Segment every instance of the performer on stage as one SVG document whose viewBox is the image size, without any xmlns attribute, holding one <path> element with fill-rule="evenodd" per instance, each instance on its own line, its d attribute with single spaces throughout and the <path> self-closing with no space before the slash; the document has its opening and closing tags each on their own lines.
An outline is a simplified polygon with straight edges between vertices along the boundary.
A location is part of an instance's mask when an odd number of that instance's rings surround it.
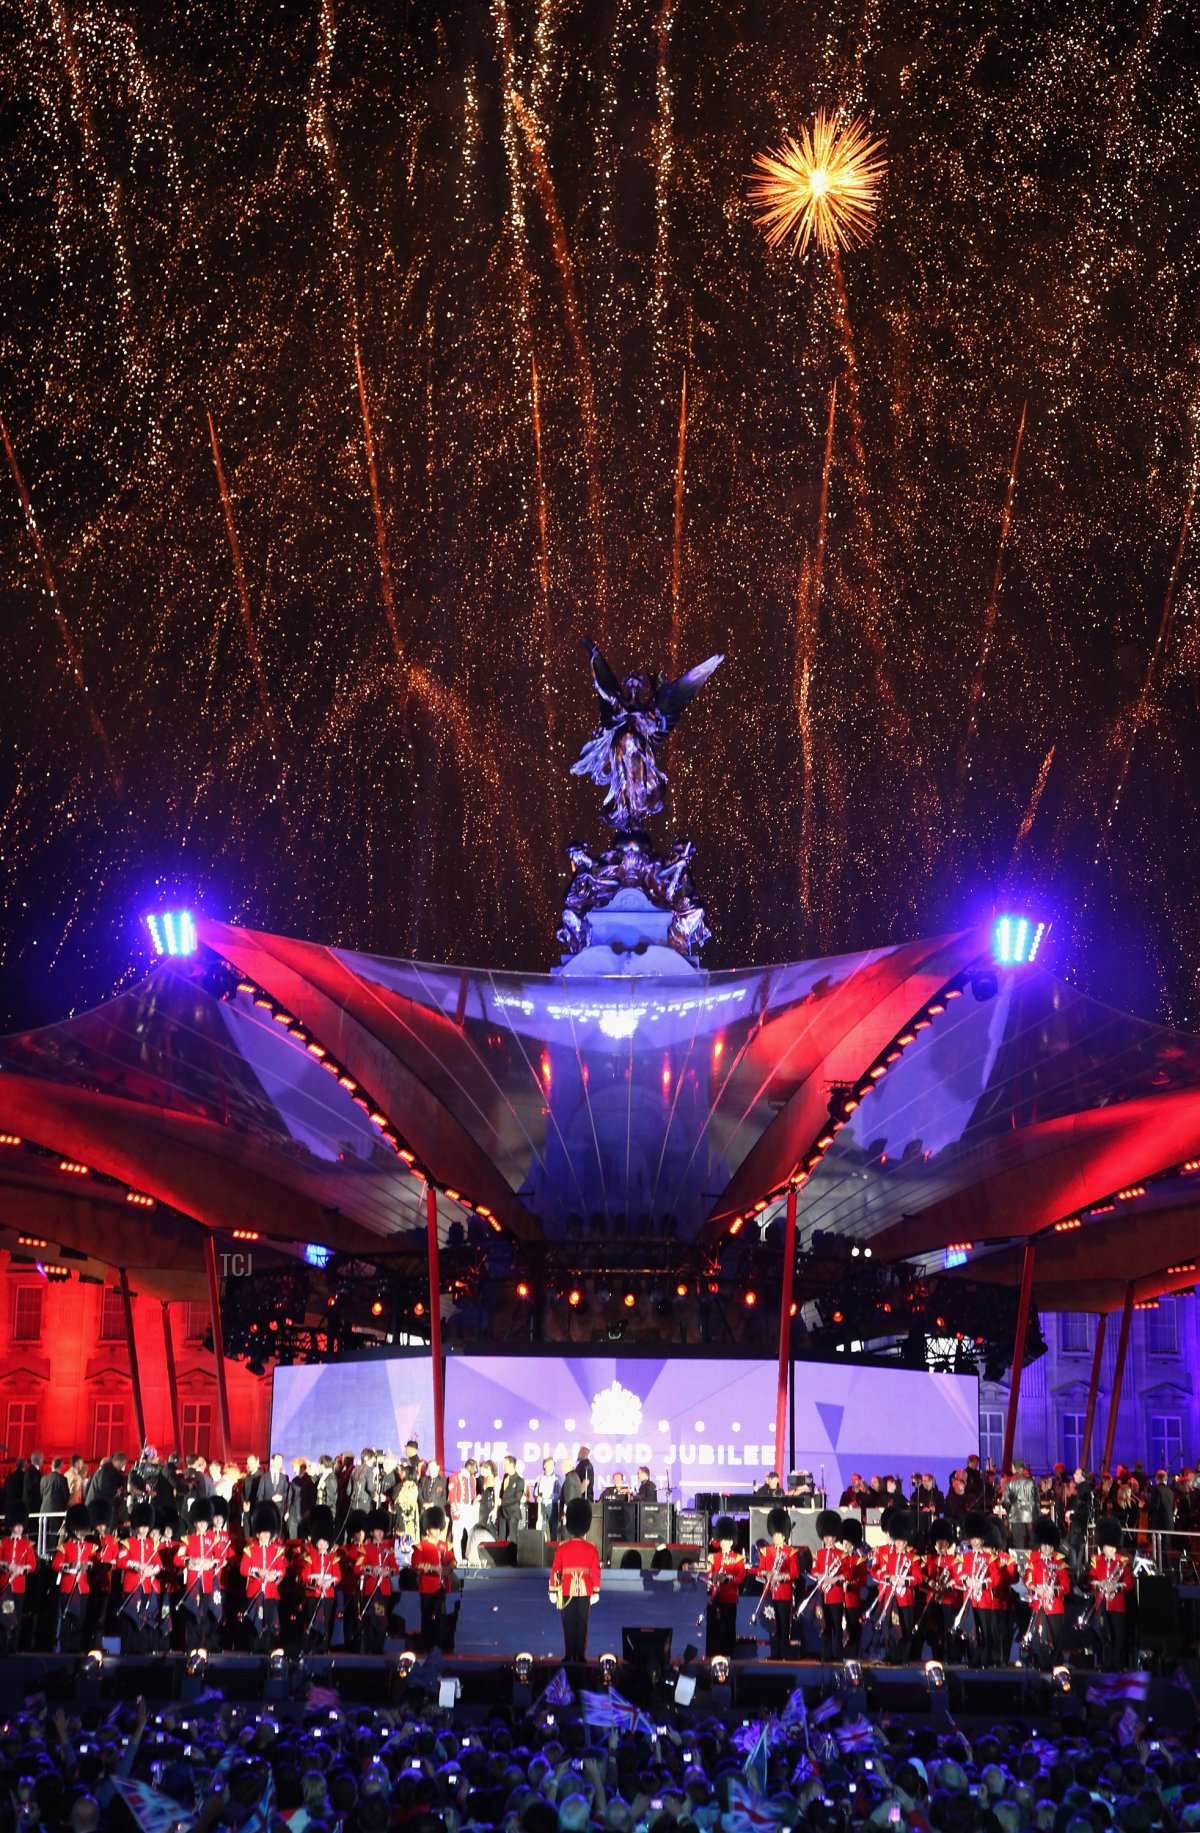
<svg viewBox="0 0 1200 1833">
<path fill-rule="evenodd" d="M 635 1492 L 635 1499 L 640 1502 L 653 1503 L 658 1501 L 658 1491 L 647 1466 L 640 1466 L 637 1470 L 637 1486 Z"/>
<path fill-rule="evenodd" d="M 822 1543 L 814 1555 L 813 1574 L 818 1595 L 812 1607 L 820 1632 L 822 1660 L 842 1660 L 844 1652 L 843 1628 L 845 1595 L 843 1582 L 848 1562 L 839 1545 L 843 1523 L 837 1511 L 828 1509 L 818 1512 L 815 1529 Z"/>
<path fill-rule="evenodd" d="M 543 1459 L 542 1470 L 534 1485 L 534 1497 L 537 1507 L 537 1525 L 548 1541 L 553 1539 L 557 1518 L 561 1489 L 553 1457 L 549 1456 Z"/>
<path fill-rule="evenodd" d="M 756 1574 L 764 1586 L 762 1613 L 770 1628 L 771 1660 L 787 1659 L 790 1649 L 794 1590 L 800 1576 L 799 1556 L 789 1544 L 791 1520 L 786 1508 L 774 1508 L 768 1513 L 767 1526 L 771 1539 L 770 1544 L 762 1549 Z"/>
<path fill-rule="evenodd" d="M 90 1591 L 89 1571 L 95 1552 L 87 1506 L 76 1503 L 67 1509 L 64 1524 L 65 1540 L 52 1556 L 51 1564 L 58 1577 L 59 1598 L 56 1652 L 77 1653 L 82 1649 L 84 1624 Z"/>
<path fill-rule="evenodd" d="M 159 1644 L 159 1619 L 162 1585 L 162 1562 L 157 1540 L 153 1537 L 154 1509 L 150 1502 L 136 1503 L 131 1513 L 129 1538 L 119 1545 L 115 1562 L 122 1579 L 123 1598 L 117 1617 L 124 1653 L 143 1654 Z"/>
<path fill-rule="evenodd" d="M 706 1651 L 709 1658 L 718 1653 L 732 1658 L 735 1652 L 737 1603 L 746 1574 L 746 1556 L 734 1550 L 736 1527 L 731 1517 L 721 1516 L 714 1523 L 713 1549 L 706 1567 L 709 1598 L 706 1627 Z"/>
<path fill-rule="evenodd" d="M 287 1575 L 287 1554 L 280 1539 L 281 1519 L 275 1504 L 266 1501 L 255 1509 L 251 1524 L 253 1539 L 247 1544 L 240 1563 L 240 1571 L 246 1582 L 246 1604 L 241 1617 L 251 1630 L 254 1651 L 267 1652 L 278 1646 L 280 1638 L 280 1587 Z"/>
<path fill-rule="evenodd" d="M 845 1658 L 858 1658 L 860 1653 L 863 1611 L 869 1579 L 869 1565 L 863 1553 L 864 1530 L 860 1515 L 850 1514 L 842 1518 L 839 1545 L 847 1561 L 842 1580 L 843 1598 L 843 1654 Z"/>
<path fill-rule="evenodd" d="M 0 1541 L 0 1657 L 18 1652 L 29 1577 L 37 1570 L 36 1548 L 25 1532 L 24 1510 L 17 1501 L 9 1511 L 6 1534 Z"/>
<path fill-rule="evenodd" d="M 207 1499 L 199 1498 L 191 1506 L 192 1531 L 181 1538 L 175 1557 L 186 1575 L 182 1605 L 185 1621 L 184 1640 L 187 1651 L 219 1649 L 224 1611 L 224 1596 L 221 1583 L 222 1568 L 225 1562 L 222 1548 L 212 1531 L 212 1507 Z"/>
<path fill-rule="evenodd" d="M 1101 1640 L 1100 1663 L 1104 1671 L 1119 1672 L 1124 1668 L 1127 1624 L 1126 1597 L 1135 1585 L 1129 1555 L 1122 1551 L 1123 1530 L 1119 1521 L 1112 1517 L 1102 1517 L 1096 1524 L 1095 1534 L 1097 1549 L 1090 1562 L 1088 1576 L 1094 1602 L 1095 1622 Z"/>
<path fill-rule="evenodd" d="M 918 1590 L 924 1577 L 922 1562 L 911 1546 L 916 1532 L 912 1515 L 905 1509 L 893 1509 L 889 1514 L 887 1530 L 891 1545 L 876 1549 L 872 1562 L 872 1572 L 880 1591 L 877 1604 L 879 1630 L 886 1644 L 888 1661 L 895 1666 L 909 1661 L 915 1625 L 915 1608 Z"/>
<path fill-rule="evenodd" d="M 1028 1556 L 1024 1574 L 1031 1610 L 1030 1622 L 1021 1643 L 1021 1651 L 1038 1667 L 1048 1671 L 1062 1662 L 1065 1622 L 1065 1599 L 1071 1588 L 1070 1568 L 1061 1550 L 1058 1523 L 1042 1515 L 1031 1525 L 1036 1544 Z"/>
<path fill-rule="evenodd" d="M 968 1644 L 968 1663 L 972 1666 L 1001 1665 L 999 1622 L 1001 1572 L 991 1544 L 988 1518 L 977 1511 L 967 1511 L 963 1521 L 963 1538 L 966 1543 L 959 1557 L 958 1568 L 964 1599 L 957 1625 Z"/>
<path fill-rule="evenodd" d="M 955 1529 L 952 1522 L 943 1518 L 934 1521 L 930 1535 L 934 1550 L 927 1556 L 926 1572 L 929 1603 L 924 1616 L 924 1627 L 934 1656 L 941 1661 L 959 1661 L 962 1638 L 954 1627 L 963 1603 Z"/>
<path fill-rule="evenodd" d="M 499 1500 L 503 1540 L 511 1542 L 516 1542 L 519 1529 L 525 1525 L 526 1512 L 525 1505 L 526 1488 L 524 1479 L 518 1471 L 516 1457 L 510 1454 L 504 1457 L 504 1471 Z"/>
<path fill-rule="evenodd" d="M 567 1538 L 557 1546 L 549 1577 L 550 1600 L 561 1610 L 565 1662 L 583 1662 L 586 1658 L 588 1619 L 592 1599 L 599 1596 L 601 1571 L 598 1550 L 586 1537 L 592 1522 L 592 1506 L 580 1496 L 566 1504 L 564 1515 Z"/>
<path fill-rule="evenodd" d="M 421 1617 L 421 1646 L 424 1652 L 445 1647 L 445 1617 L 446 1599 L 452 1588 L 455 1563 L 454 1549 L 448 1544 L 446 1515 L 440 1507 L 434 1506 L 424 1511 L 424 1537 L 413 1547 L 411 1565 L 417 1575 Z"/>
<path fill-rule="evenodd" d="M 333 1513 L 330 1508 L 319 1505 L 311 1513 L 301 1575 L 304 1595 L 302 1643 L 303 1649 L 326 1652 L 331 1644 L 335 1623 L 342 1620 L 342 1577 L 341 1562 L 334 1548 L 335 1526 Z"/>
<path fill-rule="evenodd" d="M 398 1584 L 398 1568 L 394 1550 L 389 1537 L 390 1521 L 387 1509 L 376 1509 L 369 1518 L 370 1539 L 365 1546 L 360 1573 L 362 1609 L 361 1617 L 362 1653 L 382 1654 L 389 1626 L 392 1603 Z"/>
</svg>

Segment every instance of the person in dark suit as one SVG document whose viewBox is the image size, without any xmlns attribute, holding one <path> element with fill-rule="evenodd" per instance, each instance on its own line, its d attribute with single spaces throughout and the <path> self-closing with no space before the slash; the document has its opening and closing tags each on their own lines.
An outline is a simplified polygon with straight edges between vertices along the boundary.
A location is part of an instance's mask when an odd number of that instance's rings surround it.
<svg viewBox="0 0 1200 1833">
<path fill-rule="evenodd" d="M 515 1457 L 510 1454 L 504 1458 L 504 1473 L 500 1494 L 500 1509 L 503 1537 L 506 1541 L 515 1542 L 520 1528 L 525 1525 L 525 1481 L 518 1471 Z"/>
<path fill-rule="evenodd" d="M 640 1466 L 637 1471 L 636 1499 L 640 1502 L 657 1502 L 659 1498 L 657 1488 L 651 1476 L 649 1468 L 645 1466 Z"/>
<path fill-rule="evenodd" d="M 575 1468 L 580 1478 L 584 1499 L 590 1502 L 594 1501 L 596 1495 L 595 1472 L 591 1462 L 589 1448 L 583 1444 L 578 1451 Z"/>
<path fill-rule="evenodd" d="M 553 1532 L 556 1539 L 561 1538 L 561 1531 L 565 1524 L 567 1505 L 574 1500 L 584 1499 L 582 1480 L 573 1461 L 565 1456 L 562 1461 L 557 1516 Z"/>
</svg>

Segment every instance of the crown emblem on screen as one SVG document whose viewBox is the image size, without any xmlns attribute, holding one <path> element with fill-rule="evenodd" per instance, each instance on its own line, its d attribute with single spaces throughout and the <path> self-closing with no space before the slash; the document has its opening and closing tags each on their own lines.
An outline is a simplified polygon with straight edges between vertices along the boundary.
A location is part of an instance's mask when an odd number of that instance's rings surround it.
<svg viewBox="0 0 1200 1833">
<path fill-rule="evenodd" d="M 590 1421 L 593 1432 L 609 1437 L 635 1434 L 640 1429 L 643 1411 L 642 1404 L 637 1395 L 615 1381 L 593 1397 Z"/>
</svg>

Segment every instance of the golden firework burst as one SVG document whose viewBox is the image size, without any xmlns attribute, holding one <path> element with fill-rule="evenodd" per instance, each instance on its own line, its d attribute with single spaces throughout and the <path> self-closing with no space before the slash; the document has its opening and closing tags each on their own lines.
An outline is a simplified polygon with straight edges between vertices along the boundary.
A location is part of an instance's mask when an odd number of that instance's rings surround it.
<svg viewBox="0 0 1200 1833">
<path fill-rule="evenodd" d="M 779 151 L 754 155 L 749 196 L 771 248 L 791 239 L 792 252 L 803 253 L 813 238 L 826 255 L 867 239 L 873 226 L 879 184 L 886 169 L 882 139 L 872 139 L 865 123 L 856 116 L 842 121 L 836 112 L 819 111 L 811 128 L 802 127 L 798 140 L 788 135 Z"/>
</svg>

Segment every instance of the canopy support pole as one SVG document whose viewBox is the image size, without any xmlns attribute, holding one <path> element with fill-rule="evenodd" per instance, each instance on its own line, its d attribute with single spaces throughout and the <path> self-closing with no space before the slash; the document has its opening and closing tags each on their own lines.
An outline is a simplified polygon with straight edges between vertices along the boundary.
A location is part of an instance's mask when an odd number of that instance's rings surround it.
<svg viewBox="0 0 1200 1833">
<path fill-rule="evenodd" d="M 1032 1291 L 1035 1255 L 1035 1237 L 1030 1236 L 1025 1243 L 1017 1318 L 1011 1369 L 1010 1387 L 1001 1466 L 1001 1475 L 1010 1473 L 1013 1452 L 1026 1338 Z"/>
<path fill-rule="evenodd" d="M 1080 1466 L 1087 1471 L 1089 1465 L 1103 1351 L 1106 1335 L 1107 1313 L 1099 1313 L 1097 1319 L 1097 1326 L 1080 1456 Z"/>
<path fill-rule="evenodd" d="M 1111 1468 L 1125 1364 L 1127 1355 L 1134 1299 L 1134 1283 L 1128 1282 L 1126 1289 L 1113 1374 L 1112 1386 L 1101 1468 L 1106 1469 Z"/>
<path fill-rule="evenodd" d="M 441 1338 L 440 1295 L 440 1277 L 436 1191 L 432 1183 L 426 1183 L 430 1337 L 433 1391 L 435 1453 L 442 1475 L 446 1471 L 445 1456 L 444 1387 Z"/>
<path fill-rule="evenodd" d="M 790 1355 L 791 1312 L 795 1255 L 797 1206 L 797 1189 L 790 1183 L 787 1191 L 778 1358 L 777 1402 L 775 1429 L 775 1465 L 786 1489 L 788 1473 L 784 1462 L 788 1388 L 788 1371 Z"/>
<path fill-rule="evenodd" d="M 183 1458 L 183 1440 L 181 1411 L 169 1306 L 168 1301 L 162 1301 L 161 1306 L 163 1336 L 169 1399 L 174 1439 L 174 1448 L 181 1462 Z"/>
<path fill-rule="evenodd" d="M 215 1241 L 212 1233 L 205 1233 L 205 1254 L 218 1400 L 219 1432 L 222 1462 L 229 1461 L 231 1437 L 220 1308 L 219 1282 Z"/>
<path fill-rule="evenodd" d="M 146 1444 L 145 1416 L 133 1320 L 132 1301 L 126 1268 L 119 1267 L 119 1288 L 122 1301 L 124 1330 L 129 1363 L 134 1413 L 140 1451 Z"/>
</svg>

